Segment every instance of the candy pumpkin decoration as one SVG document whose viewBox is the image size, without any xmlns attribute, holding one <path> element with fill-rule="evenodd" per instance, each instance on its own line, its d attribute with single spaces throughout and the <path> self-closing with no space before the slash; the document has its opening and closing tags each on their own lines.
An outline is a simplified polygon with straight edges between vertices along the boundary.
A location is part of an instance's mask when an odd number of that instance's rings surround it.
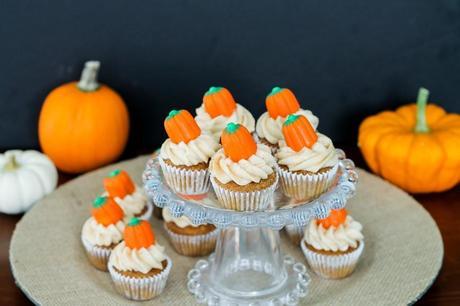
<svg viewBox="0 0 460 306">
<path fill-rule="evenodd" d="M 192 140 L 197 138 L 201 134 L 201 130 L 193 117 L 187 110 L 172 110 L 166 118 L 164 122 L 164 126 L 167 134 L 169 138 L 173 143 L 177 144 L 181 142 L 187 143 Z"/>
<path fill-rule="evenodd" d="M 438 192 L 450 189 L 460 181 L 460 114 L 448 114 L 439 106 L 432 104 L 426 105 L 429 93 L 427 89 L 421 88 L 418 96 L 417 103 L 403 106 L 394 111 L 386 111 L 367 118 L 360 124 L 358 144 L 369 167 L 376 173 L 398 186 L 410 192 L 417 193 Z"/>
<path fill-rule="evenodd" d="M 346 209 L 333 209 L 335 210 L 331 210 L 329 216 L 326 218 L 317 220 L 317 223 L 322 225 L 324 227 L 323 228 L 327 229 L 332 226 L 336 228 L 342 224 L 346 221 L 347 213 Z"/>
<path fill-rule="evenodd" d="M 88 171 L 109 163 L 117 159 L 122 152 L 127 142 L 129 129 L 129 120 L 127 108 L 119 95 L 107 86 L 98 83 L 96 78 L 100 63 L 95 61 L 89 61 L 85 65 L 80 81 L 68 83 L 56 88 L 47 96 L 41 111 L 39 121 L 39 138 L 42 149 L 53 161 L 59 170 L 70 173 L 79 173 Z"/>
<path fill-rule="evenodd" d="M 113 199 L 109 197 L 99 197 L 94 200 L 93 204 L 92 215 L 96 220 L 99 223 L 105 226 L 112 225 L 110 224 L 115 224 L 123 219 L 124 215 L 123 211 Z"/>
<path fill-rule="evenodd" d="M 123 199 L 127 195 L 132 194 L 135 190 L 135 186 L 133 182 L 129 176 L 126 171 L 121 170 L 117 169 L 109 173 L 108 177 L 104 178 L 103 183 L 105 189 L 110 197 Z"/>
<path fill-rule="evenodd" d="M 247 128 L 240 124 L 234 123 L 229 123 L 226 127 L 222 133 L 221 140 L 223 148 L 225 155 L 231 159 L 232 161 L 237 162 L 242 159 L 247 159 L 257 152 L 257 145 Z"/>
<path fill-rule="evenodd" d="M 279 116 L 283 117 L 283 118 L 298 111 L 300 107 L 299 103 L 292 91 L 286 88 L 274 87 L 271 92 L 266 98 L 266 107 L 269 114 L 271 118 L 275 119 Z"/>
<path fill-rule="evenodd" d="M 287 119 L 284 123 L 282 127 L 282 132 L 287 145 L 293 150 L 297 152 L 301 150 L 305 147 L 310 148 L 317 142 L 318 136 L 310 123 L 307 118 L 301 115 L 289 115 Z"/>
<path fill-rule="evenodd" d="M 154 234 L 148 222 L 144 220 L 141 220 L 137 218 L 133 217 L 129 222 L 125 228 L 124 233 L 124 239 L 126 246 L 132 249 L 148 248 L 155 243 L 155 239 Z"/>
<path fill-rule="evenodd" d="M 221 115 L 227 117 L 231 116 L 234 111 L 235 111 L 236 107 L 236 103 L 232 95 L 226 88 L 220 87 L 212 87 L 204 94 L 203 101 L 204 107 L 207 113 L 213 118 Z"/>
</svg>

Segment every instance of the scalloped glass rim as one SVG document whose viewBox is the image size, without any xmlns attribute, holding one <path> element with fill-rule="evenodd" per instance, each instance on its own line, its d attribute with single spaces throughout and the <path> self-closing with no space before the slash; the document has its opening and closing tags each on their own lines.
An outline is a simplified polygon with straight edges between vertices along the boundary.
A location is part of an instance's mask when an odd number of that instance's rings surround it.
<svg viewBox="0 0 460 306">
<path fill-rule="evenodd" d="M 194 224 L 210 223 L 220 228 L 225 228 L 229 226 L 246 227 L 269 227 L 275 229 L 280 229 L 287 225 L 292 224 L 299 226 L 305 226 L 311 218 L 324 218 L 328 216 L 330 210 L 343 208 L 347 202 L 355 193 L 358 176 L 353 161 L 345 158 L 345 153 L 340 149 L 336 149 L 339 159 L 339 167 L 334 185 L 327 191 L 319 197 L 309 202 L 288 206 L 291 200 L 284 197 L 279 198 L 275 209 L 255 212 L 242 212 L 230 210 L 215 206 L 206 205 L 197 201 L 184 199 L 172 191 L 164 180 L 157 156 L 149 159 L 142 177 L 146 193 L 159 208 L 167 207 L 175 218 L 184 215 L 189 217 Z M 210 193 L 214 193 L 211 188 Z M 276 192 L 280 194 L 281 190 Z"/>
</svg>

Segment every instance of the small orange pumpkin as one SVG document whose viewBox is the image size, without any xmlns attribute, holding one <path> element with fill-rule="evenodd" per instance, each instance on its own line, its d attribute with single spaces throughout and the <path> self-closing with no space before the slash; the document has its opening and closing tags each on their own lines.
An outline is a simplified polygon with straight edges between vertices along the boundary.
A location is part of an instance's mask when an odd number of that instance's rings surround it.
<svg viewBox="0 0 460 306">
<path fill-rule="evenodd" d="M 322 225 L 324 227 L 323 228 L 327 229 L 332 226 L 336 228 L 342 224 L 346 221 L 347 213 L 346 209 L 337 209 L 335 210 L 331 210 L 329 216 L 326 218 L 317 220 L 317 223 Z"/>
<path fill-rule="evenodd" d="M 149 222 L 133 217 L 129 222 L 125 228 L 124 233 L 124 240 L 127 247 L 134 249 L 147 248 L 155 244 L 155 237 L 153 232 L 150 226 Z"/>
<path fill-rule="evenodd" d="M 231 116 L 234 111 L 235 111 L 236 107 L 236 103 L 232 95 L 226 88 L 222 87 L 211 87 L 205 94 L 203 98 L 203 102 L 205 111 L 213 118 L 221 115 L 227 117 Z"/>
<path fill-rule="evenodd" d="M 164 122 L 164 126 L 167 134 L 170 139 L 173 143 L 177 144 L 181 142 L 187 143 L 192 140 L 197 138 L 201 134 L 201 130 L 193 117 L 187 110 L 172 110 L 166 118 Z"/>
<path fill-rule="evenodd" d="M 417 103 L 399 107 L 395 112 L 385 111 L 365 119 L 361 124 L 359 129 L 358 144 L 365 159 L 372 171 L 382 176 L 389 181 L 407 191 L 414 193 L 438 192 L 450 189 L 460 181 L 460 114 L 447 114 L 443 108 L 433 104 L 427 105 L 429 91 L 423 88 L 419 92 Z"/>
<path fill-rule="evenodd" d="M 230 158 L 232 161 L 237 162 L 242 159 L 247 159 L 257 152 L 257 145 L 252 136 L 250 132 L 243 125 L 236 123 L 229 123 L 226 127 L 222 133 L 221 140 L 224 151 L 226 156 Z"/>
<path fill-rule="evenodd" d="M 135 186 L 132 180 L 126 171 L 117 169 L 109 173 L 108 177 L 104 178 L 103 183 L 105 191 L 106 190 L 110 197 L 123 199 L 127 195 L 132 194 L 135 190 Z"/>
<path fill-rule="evenodd" d="M 301 115 L 289 115 L 287 119 L 284 123 L 282 127 L 282 132 L 285 139 L 287 145 L 292 149 L 297 152 L 301 150 L 305 147 L 310 148 L 317 142 L 318 136 L 310 123 L 307 118 Z"/>
<path fill-rule="evenodd" d="M 123 211 L 113 199 L 109 197 L 97 197 L 93 202 L 92 215 L 96 220 L 99 223 L 105 226 L 112 224 L 114 224 L 123 219 L 124 215 Z"/>
<path fill-rule="evenodd" d="M 270 93 L 266 98 L 266 107 L 269 114 L 271 118 L 276 119 L 278 116 L 285 117 L 296 112 L 300 109 L 300 105 L 297 99 L 292 91 L 286 88 L 274 87 Z"/>
<path fill-rule="evenodd" d="M 127 109 L 121 97 L 106 85 L 99 84 L 96 80 L 100 62 L 91 61 L 86 63 L 80 81 L 65 84 L 56 88 L 47 96 L 40 113 L 38 131 L 40 144 L 44 153 L 50 157 L 59 170 L 70 173 L 79 173 L 88 171 L 109 163 L 117 159 L 123 151 L 127 142 L 129 131 L 129 118 Z"/>
</svg>

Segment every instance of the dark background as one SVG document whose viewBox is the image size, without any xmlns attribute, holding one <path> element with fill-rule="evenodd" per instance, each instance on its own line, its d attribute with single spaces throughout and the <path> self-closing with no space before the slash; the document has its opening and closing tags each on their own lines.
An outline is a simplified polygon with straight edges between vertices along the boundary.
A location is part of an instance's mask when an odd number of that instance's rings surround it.
<svg viewBox="0 0 460 306">
<path fill-rule="evenodd" d="M 414 100 L 420 85 L 431 89 L 433 101 L 442 105 L 450 112 L 460 112 L 459 94 L 460 76 L 460 0 L 408 0 L 372 1 L 366 0 L 252 1 L 180 0 L 148 1 L 0 1 L 0 150 L 11 148 L 38 148 L 37 124 L 40 107 L 48 92 L 59 84 L 78 79 L 84 60 L 95 59 L 102 61 L 100 80 L 118 91 L 126 101 L 131 114 L 132 126 L 129 147 L 154 149 L 164 138 L 162 120 L 171 108 L 187 108 L 192 110 L 200 104 L 203 93 L 212 85 L 221 85 L 231 90 L 238 102 L 248 107 L 256 117 L 265 110 L 264 97 L 274 85 L 292 88 L 303 106 L 320 116 L 320 130 L 329 135 L 338 143 L 356 143 L 358 123 L 367 115 Z"/>
</svg>

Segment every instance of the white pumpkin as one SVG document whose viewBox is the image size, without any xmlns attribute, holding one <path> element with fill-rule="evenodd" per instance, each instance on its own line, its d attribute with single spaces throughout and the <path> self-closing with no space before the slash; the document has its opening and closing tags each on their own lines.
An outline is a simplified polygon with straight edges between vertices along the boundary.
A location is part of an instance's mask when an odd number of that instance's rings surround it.
<svg viewBox="0 0 460 306">
<path fill-rule="evenodd" d="M 33 204 L 56 188 L 58 177 L 57 171 L 52 161 L 45 155 L 37 151 L 30 150 L 26 151 L 14 150 L 10 150 L 0 155 L 0 212 L 11 214 L 16 214 L 21 213 L 29 209 Z"/>
</svg>

